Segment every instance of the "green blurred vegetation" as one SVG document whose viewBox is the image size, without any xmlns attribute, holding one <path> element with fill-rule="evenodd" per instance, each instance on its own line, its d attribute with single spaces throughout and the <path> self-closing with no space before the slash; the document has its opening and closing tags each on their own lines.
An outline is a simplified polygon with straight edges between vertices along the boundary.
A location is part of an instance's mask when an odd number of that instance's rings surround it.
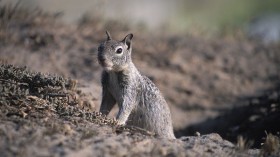
<svg viewBox="0 0 280 157">
<path fill-rule="evenodd" d="M 58 1 L 54 0 L 26 0 L 22 1 L 18 0 L 0 0 L 0 5 L 20 2 L 20 5 L 30 9 L 37 7 L 47 12 L 55 13 L 59 12 L 63 13 L 62 20 L 71 23 L 78 21 L 84 20 L 83 17 L 87 15 L 87 19 L 92 19 L 97 18 L 102 21 L 120 21 L 121 24 L 126 25 L 133 25 L 134 30 L 146 28 L 151 28 L 152 31 L 161 30 L 166 31 L 165 28 L 168 28 L 168 32 L 184 32 L 213 34 L 220 33 L 227 33 L 236 32 L 236 30 L 244 30 L 244 27 L 253 19 L 263 14 L 272 13 L 280 13 L 280 0 L 176 0 L 172 1 L 164 0 L 148 0 L 138 1 L 122 0 L 119 2 L 112 0 L 101 1 L 95 0 L 82 0 L 78 1 L 72 0 L 62 0 Z"/>
<path fill-rule="evenodd" d="M 181 1 L 182 5 L 178 9 L 178 13 L 173 17 L 171 22 L 170 27 L 173 31 L 199 31 L 205 33 L 222 33 L 234 31 L 237 29 L 242 29 L 253 19 L 263 14 L 272 13 L 280 13 L 280 0 L 236 0 L 232 1 L 226 0 L 211 0 L 213 1 L 201 0 L 197 1 L 193 0 L 188 0 L 186 1 Z"/>
</svg>

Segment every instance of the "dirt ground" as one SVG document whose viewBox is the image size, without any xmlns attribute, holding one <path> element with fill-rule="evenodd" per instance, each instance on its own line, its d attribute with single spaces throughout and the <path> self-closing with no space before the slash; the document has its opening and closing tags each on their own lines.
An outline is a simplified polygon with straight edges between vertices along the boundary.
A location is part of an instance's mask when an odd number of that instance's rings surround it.
<svg viewBox="0 0 280 157">
<path fill-rule="evenodd" d="M 257 41 L 251 40 L 242 35 L 236 35 L 211 38 L 206 38 L 201 35 L 183 34 L 177 35 L 160 32 L 152 32 L 113 21 L 106 21 L 96 18 L 84 18 L 76 25 L 67 25 L 60 22 L 59 15 L 50 15 L 37 10 L 32 12 L 22 9 L 13 10 L 3 6 L 0 11 L 0 55 L 1 67 L 0 80 L 1 84 L 0 111 L 0 156 L 133 156 L 240 156 L 279 155 L 280 107 L 280 72 L 280 45 L 263 45 Z M 175 134 L 178 139 L 173 141 L 154 138 L 150 133 L 132 128 L 118 128 L 112 119 L 114 112 L 107 118 L 98 114 L 101 93 L 100 80 L 101 69 L 96 60 L 97 45 L 105 39 L 105 30 L 110 30 L 112 38 L 120 40 L 128 33 L 134 33 L 133 46 L 133 60 L 140 71 L 151 79 L 159 88 L 167 100 L 171 110 Z M 26 66 L 27 68 L 16 68 Z M 11 64 L 16 66 L 7 66 Z"/>
</svg>

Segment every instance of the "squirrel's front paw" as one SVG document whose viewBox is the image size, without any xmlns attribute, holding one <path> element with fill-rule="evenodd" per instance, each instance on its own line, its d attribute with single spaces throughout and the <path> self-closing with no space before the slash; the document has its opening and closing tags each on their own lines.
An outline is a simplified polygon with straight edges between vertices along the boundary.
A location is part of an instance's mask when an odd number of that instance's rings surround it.
<svg viewBox="0 0 280 157">
<path fill-rule="evenodd" d="M 122 126 L 126 125 L 125 124 L 125 121 L 119 120 L 117 120 L 117 125 Z"/>
</svg>

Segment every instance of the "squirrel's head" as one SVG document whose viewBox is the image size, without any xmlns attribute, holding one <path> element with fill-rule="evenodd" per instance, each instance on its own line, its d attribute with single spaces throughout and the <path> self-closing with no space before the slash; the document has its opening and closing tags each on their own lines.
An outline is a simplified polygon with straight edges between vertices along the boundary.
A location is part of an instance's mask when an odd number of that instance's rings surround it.
<svg viewBox="0 0 280 157">
<path fill-rule="evenodd" d="M 107 40 L 99 45 L 98 50 L 98 61 L 101 66 L 107 71 L 115 71 L 117 72 L 125 70 L 129 65 L 131 61 L 131 57 L 132 45 L 131 41 L 133 37 L 133 34 L 128 34 L 123 40 L 119 41 L 113 40 L 110 35 L 108 31 L 106 31 L 107 36 Z"/>
</svg>

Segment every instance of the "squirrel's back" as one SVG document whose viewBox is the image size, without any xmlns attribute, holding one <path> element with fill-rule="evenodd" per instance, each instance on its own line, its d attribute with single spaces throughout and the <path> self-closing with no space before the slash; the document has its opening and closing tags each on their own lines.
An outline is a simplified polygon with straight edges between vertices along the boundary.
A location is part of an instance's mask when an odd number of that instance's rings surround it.
<svg viewBox="0 0 280 157">
<path fill-rule="evenodd" d="M 159 90 L 151 80 L 147 77 L 142 75 L 141 90 L 138 104 L 134 111 L 131 113 L 126 124 L 140 127 L 154 132 L 160 137 L 168 138 L 173 139 L 175 138 L 173 131 L 171 116 L 169 107 L 167 103 Z"/>
</svg>

